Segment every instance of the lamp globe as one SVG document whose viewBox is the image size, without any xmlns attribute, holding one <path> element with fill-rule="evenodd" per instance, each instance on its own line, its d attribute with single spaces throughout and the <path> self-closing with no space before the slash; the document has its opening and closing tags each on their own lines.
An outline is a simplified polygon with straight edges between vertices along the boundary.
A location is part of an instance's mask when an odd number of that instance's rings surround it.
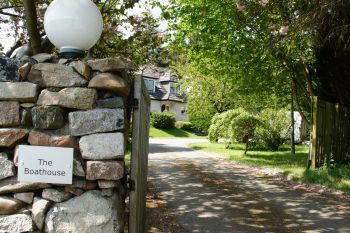
<svg viewBox="0 0 350 233">
<path fill-rule="evenodd" d="M 44 18 L 44 28 L 48 38 L 59 50 L 61 56 L 68 58 L 75 58 L 84 56 L 84 51 L 89 49 L 96 44 L 100 37 L 103 29 L 103 21 L 102 16 L 97 6 L 90 0 L 54 0 L 46 10 Z"/>
</svg>

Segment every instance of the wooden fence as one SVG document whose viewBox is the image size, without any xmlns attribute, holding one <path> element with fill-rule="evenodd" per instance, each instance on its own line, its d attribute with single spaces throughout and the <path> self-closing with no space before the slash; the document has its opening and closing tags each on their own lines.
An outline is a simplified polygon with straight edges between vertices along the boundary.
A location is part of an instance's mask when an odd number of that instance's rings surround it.
<svg viewBox="0 0 350 233">
<path fill-rule="evenodd" d="M 145 226 L 146 212 L 146 194 L 147 184 L 148 162 L 148 155 L 149 147 L 148 143 L 149 137 L 150 113 L 150 98 L 141 76 L 136 76 L 134 83 L 134 106 L 132 118 L 132 145 L 130 179 L 130 203 L 129 226 L 129 233 L 142 233 L 146 232 Z"/>
<path fill-rule="evenodd" d="M 312 145 L 312 159 L 311 164 L 313 168 L 318 168 L 324 165 L 340 164 L 349 163 L 350 161 L 350 109 L 343 107 L 338 104 L 331 103 L 321 100 L 314 96 L 313 113 Z"/>
</svg>

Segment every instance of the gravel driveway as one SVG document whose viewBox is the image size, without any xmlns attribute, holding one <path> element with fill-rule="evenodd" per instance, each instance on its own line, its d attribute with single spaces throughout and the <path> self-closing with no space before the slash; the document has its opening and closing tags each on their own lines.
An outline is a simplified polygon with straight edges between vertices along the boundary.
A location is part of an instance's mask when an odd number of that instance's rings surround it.
<svg viewBox="0 0 350 233">
<path fill-rule="evenodd" d="M 257 175 L 243 169 L 238 169 L 230 162 L 211 154 L 194 151 L 186 146 L 189 142 L 204 141 L 200 139 L 150 139 L 149 174 L 149 180 L 156 187 L 157 191 L 165 195 L 168 202 L 168 208 L 174 212 L 180 225 L 189 232 L 209 233 L 244 232 L 350 232 L 350 203 L 343 204 L 338 201 L 317 194 L 294 189 L 277 184 L 266 177 Z"/>
</svg>

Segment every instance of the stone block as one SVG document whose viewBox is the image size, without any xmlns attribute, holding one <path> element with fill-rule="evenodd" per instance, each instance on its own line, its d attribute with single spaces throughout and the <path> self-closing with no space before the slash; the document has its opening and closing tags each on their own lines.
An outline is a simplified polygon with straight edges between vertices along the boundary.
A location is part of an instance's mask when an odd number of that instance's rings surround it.
<svg viewBox="0 0 350 233">
<path fill-rule="evenodd" d="M 23 214 L 17 214 L 15 215 L 0 215 L 0 232 L 20 233 L 21 232 L 30 232 L 34 230 L 34 227 L 32 219 L 29 215 Z"/>
<path fill-rule="evenodd" d="M 28 62 L 26 63 L 19 68 L 18 71 L 21 78 L 21 80 L 26 80 L 29 73 L 32 67 L 32 63 Z"/>
<path fill-rule="evenodd" d="M 80 196 L 84 193 L 84 189 L 83 191 L 82 189 L 70 186 L 66 186 L 65 189 L 65 191 L 72 194 L 76 196 Z"/>
<path fill-rule="evenodd" d="M 54 202 L 62 202 L 68 200 L 72 196 L 71 194 L 64 191 L 65 190 L 61 190 L 50 188 L 48 189 L 44 189 L 42 193 L 42 197 L 48 200 L 50 200 Z"/>
<path fill-rule="evenodd" d="M 110 197 L 113 196 L 113 188 L 108 188 L 110 189 L 102 189 L 101 191 L 101 195 L 106 197 Z"/>
<path fill-rule="evenodd" d="M 118 130 L 124 129 L 124 109 L 95 109 L 93 110 L 83 111 L 69 112 L 69 122 L 70 130 L 71 134 L 75 136 L 79 136 L 96 133 L 108 132 Z"/>
<path fill-rule="evenodd" d="M 25 82 L 18 83 L 4 82 L 0 82 L 0 100 L 6 101 L 9 100 L 17 101 L 22 102 L 36 102 L 37 98 L 38 87 L 36 84 Z"/>
<path fill-rule="evenodd" d="M 48 62 L 53 60 L 55 56 L 52 54 L 44 53 L 40 53 L 38 54 L 37 54 L 33 56 L 32 55 L 32 59 L 34 59 L 37 63 L 41 63 Z"/>
<path fill-rule="evenodd" d="M 110 98 L 97 100 L 97 108 L 104 108 L 115 109 L 119 108 L 124 109 L 124 102 L 123 98 L 119 97 L 113 97 L 115 98 Z"/>
<path fill-rule="evenodd" d="M 84 79 L 88 80 L 88 82 L 91 78 L 91 70 L 90 66 L 86 63 L 79 60 L 78 61 L 74 61 L 69 64 L 69 66 L 73 67 L 74 70 L 84 77 Z"/>
<path fill-rule="evenodd" d="M 97 97 L 97 93 L 95 89 L 81 88 L 65 88 L 58 92 L 51 92 L 47 90 L 43 90 L 39 96 L 37 104 L 39 105 L 43 105 L 47 106 L 54 105 L 68 108 L 84 110 L 91 109 L 95 106 Z"/>
<path fill-rule="evenodd" d="M 73 69 L 73 68 L 65 65 L 46 63 L 41 63 L 39 64 L 35 64 L 31 69 L 28 75 L 28 79 L 29 81 L 37 84 L 42 87 L 76 87 L 85 86 L 88 82 L 84 79 L 77 73 Z"/>
<path fill-rule="evenodd" d="M 11 102 L 0 102 L 0 127 L 18 126 L 20 123 L 20 107 L 19 103 L 14 101 L 9 101 Z"/>
<path fill-rule="evenodd" d="M 28 192 L 45 188 L 49 188 L 51 185 L 44 183 L 22 183 L 17 181 L 17 177 L 12 177 L 4 180 L 0 180 L 0 195 L 5 194 L 13 193 L 17 193 Z"/>
<path fill-rule="evenodd" d="M 86 175 L 87 180 L 118 180 L 124 177 L 124 165 L 122 162 L 112 161 L 88 161 L 87 164 L 87 177 Z"/>
<path fill-rule="evenodd" d="M 34 103 L 21 103 L 20 106 L 24 108 L 31 108 L 37 105 Z"/>
<path fill-rule="evenodd" d="M 126 59 L 124 59 L 120 57 L 113 57 L 115 58 L 110 58 L 100 59 L 90 60 L 86 63 L 90 66 L 92 70 L 103 72 L 118 72 L 126 70 L 135 70 L 136 66 L 130 61 Z"/>
<path fill-rule="evenodd" d="M 86 174 L 83 167 L 81 162 L 76 159 L 73 159 L 73 173 L 75 176 L 84 177 L 86 176 Z"/>
<path fill-rule="evenodd" d="M 27 192 L 25 193 L 18 193 L 14 194 L 14 198 L 23 202 L 28 203 L 26 204 L 31 204 L 33 201 L 34 196 L 34 192 Z"/>
<path fill-rule="evenodd" d="M 79 147 L 83 158 L 91 160 L 102 160 L 111 159 L 124 158 L 124 135 L 121 133 L 102 133 L 100 134 L 95 134 L 84 136 L 80 139 L 79 143 Z"/>
<path fill-rule="evenodd" d="M 14 214 L 15 213 L 23 207 L 25 206 L 25 203 L 19 200 L 15 199 L 11 197 L 0 197 L 0 215 Z M 1 227 L 0 229 L 1 231 Z"/>
<path fill-rule="evenodd" d="M 12 148 L 10 147 L 16 146 L 14 145 L 27 137 L 29 131 L 25 129 L 14 129 L 7 128 L 3 129 L 0 129 L 0 147 L 7 147 Z"/>
<path fill-rule="evenodd" d="M 90 191 L 71 199 L 65 202 L 56 204 L 51 207 L 45 219 L 45 232 L 49 233 L 64 232 L 84 232 L 105 233 L 110 232 L 119 233 L 123 232 L 121 218 L 123 211 L 117 205 L 119 198 L 115 195 L 112 197 L 103 197 L 100 191 Z"/>
<path fill-rule="evenodd" d="M 23 109 L 21 113 L 21 124 L 22 126 L 26 126 L 28 127 L 32 126 L 32 119 L 31 110 L 27 109 Z"/>
<path fill-rule="evenodd" d="M 35 224 L 39 230 L 43 230 L 44 225 L 45 221 L 46 214 L 50 206 L 51 202 L 47 200 L 40 198 L 36 197 L 34 200 L 34 202 L 32 208 L 32 218 Z"/>
<path fill-rule="evenodd" d="M 0 180 L 2 180 L 6 178 L 11 177 L 15 175 L 14 171 L 15 171 L 14 163 L 8 159 L 7 155 L 4 153 L 0 153 Z"/>
<path fill-rule="evenodd" d="M 127 96 L 130 92 L 130 88 L 127 82 L 122 78 L 118 75 L 110 73 L 102 73 L 93 77 L 91 81 L 89 83 L 89 87 L 92 88 L 109 91 L 113 92 L 121 96 Z"/>
<path fill-rule="evenodd" d="M 19 61 L 15 59 L 3 57 L 0 57 L 0 82 L 6 82 L 8 81 L 13 82 L 17 82 L 19 81 L 19 77 L 18 73 Z"/>
<path fill-rule="evenodd" d="M 64 118 L 64 114 L 63 110 L 59 107 L 53 106 L 38 106 L 31 109 L 32 120 L 34 128 L 39 129 L 50 129 L 52 130 L 62 128 L 65 124 Z"/>
<path fill-rule="evenodd" d="M 121 182 L 119 180 L 115 181 L 103 180 L 98 180 L 98 184 L 99 188 L 104 189 L 117 188 L 121 186 Z"/>
</svg>

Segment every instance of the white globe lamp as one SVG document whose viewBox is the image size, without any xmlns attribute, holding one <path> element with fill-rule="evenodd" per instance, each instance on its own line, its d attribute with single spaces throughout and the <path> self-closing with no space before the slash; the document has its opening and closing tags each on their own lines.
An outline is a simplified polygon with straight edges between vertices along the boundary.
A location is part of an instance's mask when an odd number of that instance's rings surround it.
<svg viewBox="0 0 350 233">
<path fill-rule="evenodd" d="M 103 28 L 103 21 L 102 16 L 97 6 L 90 0 L 54 0 L 46 10 L 44 18 L 44 29 L 49 40 L 59 49 L 60 53 L 63 57 L 72 58 L 82 57 L 84 55 L 84 51 L 89 49 L 97 42 L 101 35 Z"/>
</svg>

